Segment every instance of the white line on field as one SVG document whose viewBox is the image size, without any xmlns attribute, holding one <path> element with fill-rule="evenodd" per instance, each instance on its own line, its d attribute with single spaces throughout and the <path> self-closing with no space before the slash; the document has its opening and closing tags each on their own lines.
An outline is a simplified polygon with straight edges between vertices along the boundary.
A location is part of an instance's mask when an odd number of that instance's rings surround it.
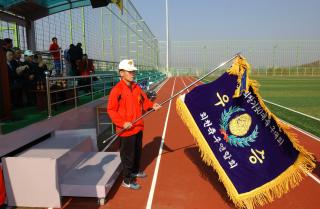
<svg viewBox="0 0 320 209">
<path fill-rule="evenodd" d="M 290 111 L 304 116 L 318 121 L 320 122 L 320 119 L 300 112 L 287 107 L 277 104 L 267 100 L 263 99 L 263 101 L 265 101 L 267 103 L 277 106 Z"/>
</svg>

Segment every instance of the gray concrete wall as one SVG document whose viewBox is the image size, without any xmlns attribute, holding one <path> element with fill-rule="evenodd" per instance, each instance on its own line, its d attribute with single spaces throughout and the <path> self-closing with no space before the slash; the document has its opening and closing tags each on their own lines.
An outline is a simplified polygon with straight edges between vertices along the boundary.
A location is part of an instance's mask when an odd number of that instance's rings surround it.
<svg viewBox="0 0 320 209">
<path fill-rule="evenodd" d="M 79 129 L 96 128 L 96 106 L 106 103 L 106 99 L 100 99 L 83 105 L 79 107 L 65 112 L 46 120 L 35 123 L 28 126 L 5 135 L 0 135 L 0 157 L 5 155 L 49 133 L 52 133 L 56 130 Z"/>
</svg>

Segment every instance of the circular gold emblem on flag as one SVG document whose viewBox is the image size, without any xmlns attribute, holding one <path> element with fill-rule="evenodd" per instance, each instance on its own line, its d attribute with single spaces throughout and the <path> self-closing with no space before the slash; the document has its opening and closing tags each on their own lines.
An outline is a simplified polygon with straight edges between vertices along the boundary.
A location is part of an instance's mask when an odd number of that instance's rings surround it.
<svg viewBox="0 0 320 209">
<path fill-rule="evenodd" d="M 245 113 L 238 116 L 236 117 L 229 122 L 229 126 L 230 132 L 234 135 L 238 136 L 242 136 L 246 135 L 250 128 L 252 121 L 250 115 L 246 113 Z"/>
<path fill-rule="evenodd" d="M 259 132 L 258 131 L 258 125 L 255 125 L 255 126 L 251 133 L 248 133 L 252 124 L 252 119 L 250 115 L 246 113 L 244 113 L 235 117 L 235 118 L 231 119 L 232 117 L 235 113 L 243 112 L 246 110 L 237 106 L 232 106 L 228 109 L 223 111 L 221 115 L 220 122 L 220 132 L 223 136 L 224 140 L 231 145 L 238 147 L 243 147 L 250 146 L 250 143 L 253 143 L 258 136 Z"/>
</svg>

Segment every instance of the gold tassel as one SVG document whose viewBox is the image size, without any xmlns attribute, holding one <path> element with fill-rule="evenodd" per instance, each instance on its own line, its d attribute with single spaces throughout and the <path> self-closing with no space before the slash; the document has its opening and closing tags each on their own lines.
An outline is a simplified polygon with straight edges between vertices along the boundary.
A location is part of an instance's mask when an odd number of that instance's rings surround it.
<svg viewBox="0 0 320 209">
<path fill-rule="evenodd" d="M 246 83 L 245 92 L 248 92 L 249 88 L 249 75 L 251 70 L 251 66 L 250 65 L 244 57 L 240 56 L 238 56 L 235 60 L 230 68 L 229 68 L 227 72 L 231 75 L 235 75 L 238 77 L 237 80 L 237 87 L 233 96 L 233 98 L 237 98 L 240 97 L 242 92 L 240 92 L 241 82 L 241 80 L 246 69 L 246 78 L 247 82 Z"/>
</svg>

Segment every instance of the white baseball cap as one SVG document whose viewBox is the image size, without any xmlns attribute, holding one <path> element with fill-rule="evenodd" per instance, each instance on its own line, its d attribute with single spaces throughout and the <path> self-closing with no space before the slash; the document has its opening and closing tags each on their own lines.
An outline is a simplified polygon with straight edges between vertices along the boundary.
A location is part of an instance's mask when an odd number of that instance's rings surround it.
<svg viewBox="0 0 320 209">
<path fill-rule="evenodd" d="M 125 59 L 123 60 L 119 63 L 119 67 L 117 68 L 120 70 L 131 71 L 135 71 L 139 70 L 134 66 L 134 61 L 132 60 Z"/>
<path fill-rule="evenodd" d="M 31 50 L 27 50 L 24 52 L 24 56 L 33 56 L 34 55 L 32 51 Z"/>
</svg>

